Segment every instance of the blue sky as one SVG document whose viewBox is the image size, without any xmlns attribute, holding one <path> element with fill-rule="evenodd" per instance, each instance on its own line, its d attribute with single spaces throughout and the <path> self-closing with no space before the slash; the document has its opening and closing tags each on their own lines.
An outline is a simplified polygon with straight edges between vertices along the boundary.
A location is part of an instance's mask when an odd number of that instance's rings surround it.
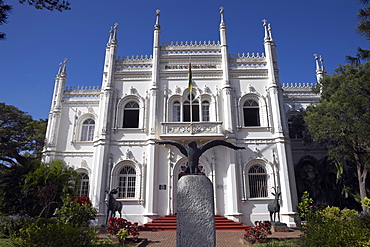
<svg viewBox="0 0 370 247">
<path fill-rule="evenodd" d="M 331 74 L 338 65 L 345 63 L 345 56 L 355 54 L 357 47 L 369 48 L 368 42 L 356 33 L 356 14 L 358 9 L 362 7 L 356 0 L 231 0 L 227 1 L 213 0 L 89 0 L 70 0 L 72 10 L 61 13 L 35 9 L 29 6 L 19 4 L 17 0 L 5 0 L 6 4 L 11 4 L 14 8 L 7 25 L 0 26 L 0 31 L 7 33 L 7 41 L 0 41 L 0 102 L 15 106 L 31 115 L 36 119 L 47 118 L 50 108 L 55 76 L 60 62 L 68 57 L 67 76 L 67 86 L 100 86 L 101 82 L 105 50 L 110 28 L 114 23 L 119 22 L 118 37 L 119 45 L 118 56 L 150 55 L 152 51 L 153 27 L 155 23 L 155 10 L 161 9 L 161 42 L 219 40 L 220 6 L 225 7 L 225 20 L 227 27 L 229 53 L 263 52 L 263 31 L 262 20 L 266 18 L 273 28 L 273 37 L 277 45 L 281 82 L 286 83 L 297 83 L 316 82 L 315 71 L 314 53 L 322 54 L 327 71 Z"/>
</svg>

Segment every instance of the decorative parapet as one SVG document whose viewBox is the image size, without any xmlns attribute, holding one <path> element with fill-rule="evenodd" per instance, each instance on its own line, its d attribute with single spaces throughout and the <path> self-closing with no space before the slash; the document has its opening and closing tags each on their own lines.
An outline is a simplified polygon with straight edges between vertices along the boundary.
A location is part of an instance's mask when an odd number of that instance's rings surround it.
<svg viewBox="0 0 370 247">
<path fill-rule="evenodd" d="M 192 136 L 197 135 L 201 136 L 206 135 L 222 135 L 222 131 L 221 128 L 222 122 L 195 122 L 191 123 L 187 122 L 186 123 L 182 122 L 167 122 L 165 123 L 161 123 L 162 127 L 162 135 L 167 136 L 173 136 L 184 137 L 194 135 Z"/>
<path fill-rule="evenodd" d="M 267 64 L 266 59 L 264 53 L 258 54 L 260 53 L 241 53 L 243 54 L 237 53 L 239 54 L 230 54 L 229 57 L 229 66 L 231 70 L 242 69 L 265 69 Z"/>
<path fill-rule="evenodd" d="M 314 93 L 312 90 L 312 88 L 316 86 L 316 83 L 282 83 L 281 85 L 283 92 L 284 95 L 318 95 L 318 93 Z"/>
<path fill-rule="evenodd" d="M 151 70 L 152 68 L 152 59 L 153 61 L 152 55 L 148 56 L 148 55 L 143 56 L 145 55 L 137 56 L 139 55 L 136 56 L 118 57 L 115 64 L 116 71 L 128 71 L 147 70 Z"/>
<path fill-rule="evenodd" d="M 220 42 L 202 41 L 197 42 L 197 41 L 192 42 L 194 41 L 186 42 L 173 42 L 163 43 L 160 49 L 161 51 L 161 55 L 165 56 L 182 55 L 216 55 L 220 55 L 221 53 L 221 49 Z"/>
<path fill-rule="evenodd" d="M 63 98 L 78 98 L 76 97 L 90 98 L 99 97 L 101 90 L 100 86 L 76 86 L 72 87 L 66 87 L 63 94 Z"/>
</svg>

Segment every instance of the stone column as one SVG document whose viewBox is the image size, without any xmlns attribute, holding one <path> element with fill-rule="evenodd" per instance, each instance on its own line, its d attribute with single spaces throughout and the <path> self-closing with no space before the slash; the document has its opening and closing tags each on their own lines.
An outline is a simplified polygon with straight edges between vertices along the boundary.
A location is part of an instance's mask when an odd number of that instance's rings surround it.
<svg viewBox="0 0 370 247">
<path fill-rule="evenodd" d="M 192 246 L 203 247 L 212 247 L 216 246 L 216 239 L 215 222 L 214 207 L 213 188 L 212 183 L 206 176 L 198 175 L 188 175 L 180 178 L 178 182 L 177 197 L 177 247 L 187 247 Z"/>
</svg>

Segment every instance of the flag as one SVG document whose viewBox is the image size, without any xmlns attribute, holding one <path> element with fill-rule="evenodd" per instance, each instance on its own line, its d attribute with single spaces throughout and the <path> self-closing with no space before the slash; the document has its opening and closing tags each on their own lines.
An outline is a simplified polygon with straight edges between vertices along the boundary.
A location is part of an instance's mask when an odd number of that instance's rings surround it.
<svg viewBox="0 0 370 247">
<path fill-rule="evenodd" d="M 193 85 L 192 80 L 192 76 L 191 67 L 191 63 L 189 63 L 188 70 L 188 81 L 189 81 L 188 85 L 188 89 L 191 93 L 192 91 L 193 86 L 192 83 Z"/>
</svg>

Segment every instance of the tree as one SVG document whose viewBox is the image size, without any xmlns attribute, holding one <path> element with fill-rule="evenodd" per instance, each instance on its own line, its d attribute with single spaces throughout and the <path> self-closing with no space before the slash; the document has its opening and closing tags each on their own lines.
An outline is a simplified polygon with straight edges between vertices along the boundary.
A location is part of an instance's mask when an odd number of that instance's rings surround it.
<svg viewBox="0 0 370 247">
<path fill-rule="evenodd" d="M 41 165 L 32 172 L 25 175 L 24 185 L 22 186 L 24 199 L 23 203 L 26 208 L 26 212 L 31 216 L 35 216 L 39 215 L 47 218 L 52 216 L 56 208 L 60 208 L 63 203 L 63 199 L 67 194 L 74 195 L 75 189 L 75 182 L 78 178 L 78 173 L 73 168 L 68 166 L 62 160 L 55 160 L 55 161 Z"/>
<path fill-rule="evenodd" d="M 369 41 L 370 37 L 370 7 L 369 5 L 370 1 L 368 0 L 359 0 L 359 2 L 365 5 L 367 5 L 366 7 L 358 10 L 357 18 L 358 22 L 357 28 L 357 32 L 361 35 L 365 36 Z M 370 59 L 370 50 L 359 48 L 358 46 L 356 56 L 346 56 L 346 61 L 354 65 L 357 65 L 361 63 L 361 61 L 369 61 Z"/>
<path fill-rule="evenodd" d="M 370 65 L 370 61 L 360 65 L 344 65 L 336 69 L 336 74 L 332 75 L 328 75 L 323 78 L 314 90 L 321 93 L 320 102 L 307 108 L 307 115 L 305 118 L 309 130 L 315 140 L 320 141 L 327 140 L 328 153 L 331 159 L 337 164 L 342 165 L 355 166 L 361 201 L 367 196 L 366 185 L 366 180 L 370 164 Z M 364 211 L 368 209 L 363 208 Z"/>
<path fill-rule="evenodd" d="M 64 10 L 70 10 L 70 4 L 68 1 L 54 0 L 18 0 L 21 4 L 26 3 L 36 8 L 37 9 L 46 9 L 51 11 L 56 10 L 60 11 L 61 12 Z M 4 4 L 4 0 L 0 0 L 0 25 L 3 25 L 7 23 L 7 20 L 12 9 L 11 5 Z M 5 38 L 5 33 L 0 32 L 0 40 L 6 39 Z"/>
<path fill-rule="evenodd" d="M 0 206 L 0 212 L 10 214 L 23 211 L 23 204 L 21 200 L 23 197 L 21 186 L 24 182 L 24 175 L 34 170 L 40 165 L 41 157 L 41 153 L 44 142 L 46 127 L 46 120 L 34 120 L 24 112 L 13 106 L 0 103 Z"/>
<path fill-rule="evenodd" d="M 13 106 L 0 103 L 0 164 L 1 169 L 9 169 L 14 168 L 17 166 L 27 166 L 36 160 L 40 160 L 45 137 L 46 127 L 47 120 L 33 120 L 31 116 Z"/>
</svg>

